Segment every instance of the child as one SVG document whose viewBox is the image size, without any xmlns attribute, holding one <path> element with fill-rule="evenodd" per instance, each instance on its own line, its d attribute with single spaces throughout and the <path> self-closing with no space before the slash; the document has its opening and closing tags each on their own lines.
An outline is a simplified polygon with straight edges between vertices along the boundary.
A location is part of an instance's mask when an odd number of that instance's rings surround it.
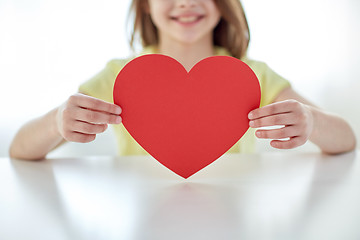
<svg viewBox="0 0 360 240">
<path fill-rule="evenodd" d="M 131 42 L 132 47 L 136 37 L 140 37 L 144 49 L 140 55 L 150 53 L 158 53 L 168 55 L 179 61 L 188 71 L 200 60 L 213 55 L 228 55 L 241 59 L 251 67 L 260 81 L 262 96 L 260 107 L 250 112 L 248 116 L 250 129 L 239 142 L 232 147 L 228 152 L 244 152 L 252 150 L 254 136 L 265 139 L 275 139 L 270 142 L 272 147 L 280 149 L 290 149 L 300 146 L 309 140 L 316 144 L 324 153 L 333 154 L 354 150 L 356 143 L 354 133 L 346 121 L 339 117 L 326 112 L 313 105 L 293 90 L 288 81 L 279 76 L 264 63 L 248 59 L 246 55 L 250 37 L 247 21 L 241 3 L 237 0 L 133 0 L 131 9 L 134 16 L 134 27 Z M 70 96 L 66 102 L 43 116 L 33 120 L 22 127 L 14 138 L 10 148 L 10 156 L 14 158 L 31 159 L 42 159 L 52 150 L 65 141 L 82 142 L 89 142 L 94 140 L 97 134 L 104 132 L 109 124 L 114 124 L 114 129 L 118 139 L 119 151 L 121 155 L 146 153 L 131 137 L 121 123 L 121 106 L 112 104 L 112 92 L 115 79 L 120 70 L 130 59 L 124 60 L 113 60 L 108 63 L 103 71 L 87 82 L 81 85 L 78 93 Z M 255 128 L 284 124 L 284 128 L 267 130 L 257 130 L 254 135 Z M 289 140 L 276 140 L 285 138 Z"/>
</svg>

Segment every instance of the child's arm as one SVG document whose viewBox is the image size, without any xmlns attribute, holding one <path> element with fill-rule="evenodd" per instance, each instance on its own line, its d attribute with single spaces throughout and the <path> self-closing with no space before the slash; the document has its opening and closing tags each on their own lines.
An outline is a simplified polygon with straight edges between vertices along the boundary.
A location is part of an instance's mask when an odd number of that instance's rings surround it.
<svg viewBox="0 0 360 240">
<path fill-rule="evenodd" d="M 107 124 L 117 124 L 121 122 L 120 116 L 121 110 L 119 106 L 82 94 L 74 94 L 62 105 L 46 114 L 25 124 L 18 132 L 12 141 L 9 152 L 10 157 L 31 160 L 43 159 L 49 152 L 65 141 L 81 142 L 83 143 L 93 141 L 98 133 L 104 132 L 107 128 Z"/>
<path fill-rule="evenodd" d="M 272 104 L 254 110 L 249 113 L 250 127 L 256 128 L 268 126 L 285 125 L 283 128 L 270 130 L 257 130 L 255 135 L 259 138 L 274 139 L 291 138 L 285 141 L 277 140 L 271 141 L 270 146 L 281 149 L 289 149 L 297 147 L 304 144 L 308 139 L 316 144 L 324 153 L 333 154 L 341 153 L 354 150 L 356 145 L 356 141 L 354 133 L 348 123 L 340 117 L 326 112 L 318 108 L 302 97 L 291 88 L 284 89 Z"/>
</svg>

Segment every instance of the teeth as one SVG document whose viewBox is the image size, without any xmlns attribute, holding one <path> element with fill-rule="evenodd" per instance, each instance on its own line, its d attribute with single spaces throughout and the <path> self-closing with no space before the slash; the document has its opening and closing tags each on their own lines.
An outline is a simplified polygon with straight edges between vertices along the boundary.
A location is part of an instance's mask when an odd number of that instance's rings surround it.
<svg viewBox="0 0 360 240">
<path fill-rule="evenodd" d="M 188 17 L 180 17 L 179 16 L 178 21 L 185 23 L 193 22 L 197 20 L 199 18 L 195 16 L 190 16 Z"/>
</svg>

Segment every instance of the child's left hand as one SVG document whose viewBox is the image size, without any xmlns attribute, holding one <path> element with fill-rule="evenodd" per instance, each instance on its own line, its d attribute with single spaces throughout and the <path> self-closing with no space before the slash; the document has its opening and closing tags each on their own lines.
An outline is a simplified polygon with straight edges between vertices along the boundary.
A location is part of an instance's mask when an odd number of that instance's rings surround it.
<svg viewBox="0 0 360 240">
<path fill-rule="evenodd" d="M 302 145 L 308 141 L 312 133 L 314 122 L 313 115 L 310 107 L 296 100 L 284 100 L 286 101 L 277 102 L 251 111 L 248 116 L 250 121 L 249 123 L 250 127 L 255 128 L 283 125 L 284 127 L 276 129 L 260 130 L 255 131 L 258 138 L 271 139 L 277 139 L 290 138 L 287 140 L 274 140 L 270 142 L 270 145 L 275 148 L 284 149 L 291 149 Z"/>
</svg>

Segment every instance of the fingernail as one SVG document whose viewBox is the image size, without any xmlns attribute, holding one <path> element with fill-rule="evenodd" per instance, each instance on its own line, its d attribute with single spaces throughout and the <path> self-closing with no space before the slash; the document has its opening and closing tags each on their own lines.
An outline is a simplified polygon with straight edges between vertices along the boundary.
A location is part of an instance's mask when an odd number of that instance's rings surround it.
<svg viewBox="0 0 360 240">
<path fill-rule="evenodd" d="M 119 106 L 116 110 L 116 114 L 120 114 L 122 111 L 122 110 Z"/>
<path fill-rule="evenodd" d="M 250 119 L 253 118 L 253 113 L 251 111 L 248 115 L 249 120 Z"/>
<path fill-rule="evenodd" d="M 115 122 L 116 120 L 116 124 L 117 124 L 121 123 L 122 119 L 119 115 L 118 118 L 117 116 Z"/>
<path fill-rule="evenodd" d="M 249 125 L 250 127 L 254 127 L 254 121 L 249 121 Z"/>
</svg>

